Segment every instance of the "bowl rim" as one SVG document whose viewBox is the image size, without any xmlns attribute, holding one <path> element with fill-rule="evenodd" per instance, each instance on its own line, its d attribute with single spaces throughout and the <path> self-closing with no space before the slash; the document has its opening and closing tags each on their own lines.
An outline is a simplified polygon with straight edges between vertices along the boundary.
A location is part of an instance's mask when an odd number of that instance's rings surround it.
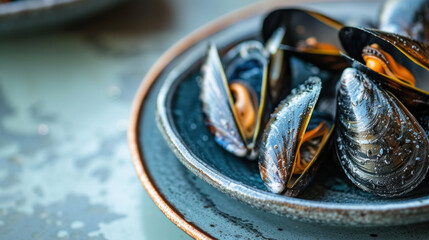
<svg viewBox="0 0 429 240">
<path fill-rule="evenodd" d="M 143 79 L 134 98 L 131 110 L 130 123 L 128 131 L 128 140 L 134 166 L 141 183 L 155 203 L 172 222 L 192 237 L 199 239 L 211 239 L 212 237 L 194 224 L 187 222 L 181 214 L 163 195 L 158 189 L 145 165 L 143 151 L 140 147 L 139 132 L 139 123 L 145 100 L 153 85 L 171 61 L 201 40 L 235 23 L 266 12 L 278 7 L 289 7 L 305 3 L 333 2 L 331 1 L 306 0 L 286 2 L 276 1 L 266 3 L 256 3 L 228 14 L 201 27 L 176 43 L 161 56 L 151 68 Z M 363 219 L 369 214 L 376 213 L 382 215 L 389 213 L 393 215 L 414 213 L 428 211 L 429 199 L 421 200 L 406 200 L 400 203 L 381 203 L 368 207 L 362 208 L 362 204 L 343 204 L 339 207 L 337 203 L 322 203 L 311 200 L 289 198 L 268 193 L 251 187 L 252 192 L 272 196 L 264 203 L 280 203 L 281 207 L 294 209 L 301 213 L 308 213 L 315 210 L 325 209 L 325 212 L 314 214 L 314 221 L 322 221 L 329 214 L 340 223 L 339 219 L 344 221 L 345 217 L 350 221 L 350 211 L 354 212 L 352 217 L 359 216 Z M 168 115 L 157 111 L 162 133 L 170 146 L 177 150 L 175 154 L 185 165 L 189 169 L 211 185 L 224 192 L 227 190 L 243 194 L 243 190 L 249 191 L 248 187 L 242 186 L 236 181 L 226 178 L 214 170 L 209 168 L 196 161 L 195 157 L 177 136 L 174 136 L 174 131 L 168 123 Z M 220 188 L 219 178 L 227 183 L 228 189 Z M 201 171 L 202 166 L 211 175 L 209 176 Z M 165 103 L 166 95 L 157 101 Z M 378 222 L 370 222 L 371 226 Z M 416 218 L 414 222 L 422 221 Z M 257 200 L 253 194 L 253 199 Z M 287 198 L 288 202 L 283 201 Z"/>
</svg>

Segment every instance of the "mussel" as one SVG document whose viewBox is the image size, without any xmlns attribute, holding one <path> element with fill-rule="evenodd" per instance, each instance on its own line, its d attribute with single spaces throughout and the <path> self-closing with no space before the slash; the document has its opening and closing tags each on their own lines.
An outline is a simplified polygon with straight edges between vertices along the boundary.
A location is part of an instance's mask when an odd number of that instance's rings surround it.
<svg viewBox="0 0 429 240">
<path fill-rule="evenodd" d="M 289 9 L 278 9 L 268 14 L 263 23 L 262 34 L 264 39 L 268 39 L 278 27 L 282 27 L 286 29 L 286 35 L 282 42 L 281 48 L 285 51 L 286 57 L 295 56 L 305 61 L 313 64 L 320 68 L 335 71 L 340 71 L 349 65 L 344 58 L 340 56 L 341 45 L 337 37 L 339 31 L 343 26 L 341 23 L 329 17 L 313 11 L 301 9 L 287 8 Z"/>
<path fill-rule="evenodd" d="M 335 89 L 336 83 L 342 70 L 350 65 L 345 58 L 340 55 L 341 45 L 338 37 L 338 32 L 343 26 L 341 23 L 331 18 L 316 12 L 304 9 L 289 8 L 287 9 L 280 9 L 270 12 L 265 18 L 263 22 L 262 33 L 263 38 L 266 39 L 271 35 L 273 31 L 279 27 L 285 29 L 286 33 L 280 46 L 282 50 L 284 66 L 289 68 L 283 71 L 291 74 L 278 85 L 270 84 L 270 88 L 272 92 L 278 89 L 291 89 L 303 83 L 311 76 L 318 76 L 322 81 L 322 90 L 319 105 L 325 105 L 325 110 L 331 111 L 332 116 L 335 112 L 331 105 L 335 99 Z M 280 99 L 284 99 L 290 91 L 283 91 L 282 94 L 271 93 L 274 95 L 279 95 Z M 286 87 L 278 86 L 281 84 L 287 84 Z M 279 102 L 274 102 L 275 106 Z"/>
<path fill-rule="evenodd" d="M 283 60 L 274 57 L 279 50 L 279 45 L 285 33 L 283 28 L 279 28 L 267 42 L 265 46 L 259 41 L 251 40 L 240 43 L 227 52 L 221 61 L 216 48 L 212 43 L 209 47 L 206 60 L 202 67 L 200 99 L 202 103 L 206 124 L 218 143 L 225 149 L 237 156 L 252 159 L 257 158 L 257 143 L 260 136 L 260 131 L 267 121 L 272 110 L 272 97 L 268 92 L 268 82 L 270 77 L 282 74 L 269 74 L 269 72 L 282 71 L 282 63 L 274 62 Z"/>
<path fill-rule="evenodd" d="M 291 196 L 296 196 L 310 183 L 316 172 L 320 163 L 319 156 L 327 143 L 333 128 L 333 117 L 327 113 L 315 111 L 317 101 L 318 101 L 322 87 L 321 80 L 317 77 L 312 77 L 303 84 L 293 90 L 291 94 L 281 102 L 272 115 L 267 125 L 262 138 L 261 143 L 259 162 L 259 167 L 261 176 L 268 190 L 275 193 Z"/>
<path fill-rule="evenodd" d="M 385 89 L 391 91 L 413 114 L 422 115 L 429 114 L 429 80 L 429 46 L 421 42 L 399 35 L 372 29 L 349 27 L 344 27 L 339 34 L 342 44 L 351 62 L 353 67 L 360 70 L 371 77 L 376 82 L 382 84 Z M 384 65 L 385 71 L 380 68 L 377 71 L 377 64 Z M 368 60 L 379 62 L 371 67 L 373 62 L 368 63 Z M 393 74 L 395 72 L 400 74 Z"/>
<path fill-rule="evenodd" d="M 389 0 L 384 3 L 380 14 L 379 29 L 383 31 L 390 32 L 410 37 L 419 41 L 429 43 L 429 0 Z"/>
<path fill-rule="evenodd" d="M 382 196 L 389 197 L 398 196 L 409 192 L 422 182 L 426 175 L 429 167 L 429 139 L 416 119 L 408 110 L 394 95 L 378 86 L 372 77 L 355 68 L 347 68 L 341 77 L 337 100 L 336 131 L 336 151 L 343 169 L 350 180 L 363 190 Z"/>
<path fill-rule="evenodd" d="M 426 80 L 429 76 L 429 46 L 423 43 L 404 36 L 373 29 L 345 27 L 338 34 L 353 68 L 345 70 L 341 79 L 337 102 L 337 139 L 336 152 L 347 175 L 357 186 L 364 190 L 381 196 L 390 197 L 402 195 L 412 190 L 426 177 L 429 161 L 429 149 L 428 140 L 429 92 L 421 88 L 428 88 Z"/>
</svg>

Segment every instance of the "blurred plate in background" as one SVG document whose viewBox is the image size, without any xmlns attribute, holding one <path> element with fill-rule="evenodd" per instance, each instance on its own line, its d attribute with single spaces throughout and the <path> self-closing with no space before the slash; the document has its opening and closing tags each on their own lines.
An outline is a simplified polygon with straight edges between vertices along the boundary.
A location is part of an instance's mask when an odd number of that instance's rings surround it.
<svg viewBox="0 0 429 240">
<path fill-rule="evenodd" d="M 33 31 L 37 29 L 47 28 L 70 22 L 77 19 L 88 16 L 94 13 L 107 8 L 121 2 L 126 0 L 16 0 L 5 3 L 0 3 L 0 34 L 16 33 L 26 31 Z"/>
</svg>

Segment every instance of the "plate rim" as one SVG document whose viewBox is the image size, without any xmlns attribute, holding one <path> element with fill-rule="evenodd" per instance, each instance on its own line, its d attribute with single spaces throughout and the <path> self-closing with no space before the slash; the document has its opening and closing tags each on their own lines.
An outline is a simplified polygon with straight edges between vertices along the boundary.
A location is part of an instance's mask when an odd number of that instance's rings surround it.
<svg viewBox="0 0 429 240">
<path fill-rule="evenodd" d="M 212 239 L 214 238 L 194 224 L 187 222 L 181 214 L 163 195 L 158 189 L 149 172 L 146 167 L 142 149 L 140 149 L 139 132 L 139 122 L 145 101 L 153 85 L 169 63 L 187 49 L 202 39 L 209 36 L 226 27 L 241 20 L 260 14 L 277 7 L 295 6 L 299 4 L 308 3 L 333 2 L 332 0 L 325 1 L 315 0 L 306 0 L 302 1 L 293 1 L 287 2 L 275 1 L 268 3 L 262 2 L 256 3 L 244 8 L 232 12 L 218 18 L 199 28 L 179 41 L 167 50 L 155 63 L 146 74 L 141 83 L 133 100 L 130 117 L 130 123 L 127 134 L 129 146 L 134 167 L 141 183 L 152 199 L 161 211 L 176 225 L 193 238 L 200 239 Z M 352 208 L 339 210 L 352 210 Z M 417 211 L 422 209 L 416 208 Z"/>
</svg>

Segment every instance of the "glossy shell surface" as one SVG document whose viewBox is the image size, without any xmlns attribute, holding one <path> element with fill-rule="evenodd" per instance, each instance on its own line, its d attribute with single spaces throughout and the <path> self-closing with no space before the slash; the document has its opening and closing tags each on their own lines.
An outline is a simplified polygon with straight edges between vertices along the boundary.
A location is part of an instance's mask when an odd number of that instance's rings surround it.
<svg viewBox="0 0 429 240">
<path fill-rule="evenodd" d="M 284 36 L 285 31 L 281 28 L 274 32 L 272 37 L 268 39 L 265 46 L 257 40 L 249 40 L 239 43 L 227 52 L 221 61 L 217 49 L 214 44 L 210 44 L 205 62 L 201 68 L 201 89 L 200 98 L 206 123 L 210 131 L 214 135 L 216 140 L 223 148 L 239 157 L 246 157 L 252 160 L 258 156 L 258 142 L 260 138 L 260 133 L 265 125 L 273 108 L 273 100 L 269 90 L 269 81 L 274 78 L 282 76 L 282 60 L 275 57 L 279 50 L 280 43 Z M 277 87 L 277 91 L 283 91 L 283 89 Z"/>
<path fill-rule="evenodd" d="M 209 48 L 208 57 L 202 68 L 202 74 L 200 100 L 202 101 L 203 112 L 206 116 L 205 121 L 212 133 L 214 134 L 216 142 L 228 151 L 233 153 L 238 156 L 243 157 L 247 154 L 247 148 L 244 143 L 234 118 L 234 115 L 230 107 L 228 92 L 229 90 L 225 88 L 225 81 L 226 81 L 221 62 L 216 49 L 213 44 Z"/>
<path fill-rule="evenodd" d="M 261 177 L 269 191 L 276 193 L 283 193 L 289 196 L 297 196 L 311 181 L 314 178 L 316 163 L 319 159 L 316 158 L 315 161 L 311 161 L 306 169 L 300 176 L 293 185 L 288 183 L 291 179 L 292 171 L 296 157 L 297 152 L 301 144 L 303 136 L 311 118 L 322 88 L 320 78 L 314 77 L 308 80 L 297 88 L 284 100 L 280 104 L 272 115 L 269 121 L 262 137 L 259 161 L 259 166 Z M 322 149 L 327 141 L 322 141 Z"/>
<path fill-rule="evenodd" d="M 341 79 L 337 105 L 337 132 L 336 146 L 338 157 L 346 174 L 356 185 L 364 190 L 378 195 L 391 197 L 401 195 L 410 191 L 423 181 L 428 170 L 429 162 L 429 144 L 428 139 L 422 128 L 412 114 L 394 96 L 375 85 L 365 74 L 356 69 L 348 68 L 343 73 Z"/>
</svg>

